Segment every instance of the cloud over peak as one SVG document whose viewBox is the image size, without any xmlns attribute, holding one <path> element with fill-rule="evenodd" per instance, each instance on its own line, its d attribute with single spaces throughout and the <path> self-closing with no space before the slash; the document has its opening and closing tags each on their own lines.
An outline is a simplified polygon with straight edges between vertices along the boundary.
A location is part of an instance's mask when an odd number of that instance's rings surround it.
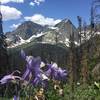
<svg viewBox="0 0 100 100">
<path fill-rule="evenodd" d="M 11 2 L 20 3 L 24 3 L 24 0 L 0 0 L 1 4 L 5 4 Z"/>
<path fill-rule="evenodd" d="M 24 3 L 25 0 L 0 0 L 1 4 L 5 4 L 10 2 L 17 3 Z M 37 5 L 41 5 L 39 4 L 45 2 L 45 0 L 44 0 L 33 0 L 28 4 L 32 6 Z"/>
<path fill-rule="evenodd" d="M 5 21 L 9 20 L 13 20 L 21 18 L 22 12 L 13 7 L 1 5 L 1 10 L 3 17 L 4 22 Z"/>
<path fill-rule="evenodd" d="M 44 26 L 45 25 L 53 26 L 61 21 L 60 19 L 54 20 L 56 19 L 52 18 L 46 17 L 40 14 L 34 14 L 36 15 L 24 17 L 25 20 L 29 20 L 35 22 L 36 23 Z"/>
</svg>

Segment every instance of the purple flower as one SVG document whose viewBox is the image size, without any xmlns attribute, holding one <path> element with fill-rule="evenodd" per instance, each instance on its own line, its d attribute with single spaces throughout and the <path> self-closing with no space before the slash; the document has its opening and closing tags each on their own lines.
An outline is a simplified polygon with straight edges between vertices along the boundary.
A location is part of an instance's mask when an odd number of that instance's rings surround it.
<svg viewBox="0 0 100 100">
<path fill-rule="evenodd" d="M 3 77 L 0 81 L 1 85 L 2 84 L 8 83 L 6 82 L 16 79 L 11 75 L 7 75 Z"/>
<path fill-rule="evenodd" d="M 24 73 L 22 77 L 23 77 L 23 79 L 27 80 L 28 82 L 30 78 L 29 78 L 31 74 L 31 78 L 30 83 L 31 83 L 36 86 L 40 85 L 45 86 L 45 83 L 47 83 L 46 80 L 47 82 L 48 78 L 43 72 L 40 67 L 41 66 L 41 62 L 42 62 L 40 57 L 26 56 L 23 50 L 22 52 L 21 50 L 21 54 L 24 59 L 25 59 L 26 63 L 26 67 L 27 67 L 25 72 Z"/>
<path fill-rule="evenodd" d="M 19 96 L 14 95 L 14 99 L 12 100 L 20 100 L 19 97 Z"/>
<path fill-rule="evenodd" d="M 59 80 L 63 80 L 66 79 L 67 73 L 67 71 L 60 68 L 58 68 L 57 73 L 55 77 L 55 79 Z"/>
<path fill-rule="evenodd" d="M 40 65 L 41 63 L 41 58 L 40 57 L 36 57 L 34 60 L 34 65 L 33 63 L 34 68 L 33 68 L 35 75 L 36 77 L 37 75 L 37 74 L 41 73 Z"/>
<path fill-rule="evenodd" d="M 47 68 L 48 68 L 46 72 L 45 70 L 45 74 L 49 77 L 52 78 L 54 70 L 52 66 L 52 64 L 47 64 Z"/>
<path fill-rule="evenodd" d="M 48 78 L 45 74 L 41 73 L 37 75 L 33 81 L 33 85 L 37 86 L 41 86 L 45 88 L 47 85 L 49 79 Z"/>
<path fill-rule="evenodd" d="M 56 74 L 58 68 L 56 64 L 55 63 L 53 64 L 47 64 L 47 67 L 48 69 L 45 73 L 48 77 L 53 78 L 54 78 L 54 77 Z"/>
<path fill-rule="evenodd" d="M 5 84 L 13 80 L 20 79 L 18 80 L 22 80 L 22 78 L 18 76 L 12 75 L 17 71 L 14 71 L 14 72 L 8 75 L 6 75 L 0 80 L 0 84 Z"/>
<path fill-rule="evenodd" d="M 29 68 L 27 68 L 22 77 L 24 80 L 29 80 L 29 76 L 31 75 L 31 72 Z"/>
<path fill-rule="evenodd" d="M 25 72 L 24 73 L 22 77 L 26 80 L 29 78 L 30 74 L 32 74 L 32 76 L 36 76 L 39 72 L 40 74 L 40 65 L 41 61 L 40 58 L 36 57 L 38 58 L 35 58 L 31 56 L 27 56 L 26 58 L 27 64 L 26 62 L 26 67 L 27 67 Z"/>
<path fill-rule="evenodd" d="M 37 86 L 41 81 L 42 80 L 40 75 L 38 74 L 33 81 L 33 85 Z"/>
<path fill-rule="evenodd" d="M 48 69 L 45 73 L 46 75 L 52 79 L 59 80 L 65 80 L 67 75 L 67 71 L 60 68 L 58 66 L 56 63 L 52 63 L 54 64 L 49 64 L 47 65 Z"/>
</svg>

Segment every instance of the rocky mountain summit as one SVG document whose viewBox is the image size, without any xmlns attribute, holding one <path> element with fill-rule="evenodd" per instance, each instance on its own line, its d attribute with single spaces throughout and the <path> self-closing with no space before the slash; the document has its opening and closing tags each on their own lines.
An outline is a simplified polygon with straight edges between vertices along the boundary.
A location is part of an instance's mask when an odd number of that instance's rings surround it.
<svg viewBox="0 0 100 100">
<path fill-rule="evenodd" d="M 63 20 L 59 23 L 52 27 L 48 26 L 43 26 L 30 21 L 27 21 L 18 26 L 18 28 L 11 32 L 7 32 L 6 34 L 8 43 L 10 44 L 14 44 L 22 42 L 21 40 L 25 41 L 23 42 L 28 42 L 26 41 L 31 42 L 27 40 L 38 41 L 39 39 L 39 42 L 44 42 L 53 43 L 58 42 L 66 44 L 68 47 L 67 43 L 68 44 L 70 37 L 70 36 L 72 33 L 73 31 L 74 33 L 74 37 L 76 42 L 78 43 L 78 33 L 76 28 L 69 19 L 65 19 Z"/>
</svg>

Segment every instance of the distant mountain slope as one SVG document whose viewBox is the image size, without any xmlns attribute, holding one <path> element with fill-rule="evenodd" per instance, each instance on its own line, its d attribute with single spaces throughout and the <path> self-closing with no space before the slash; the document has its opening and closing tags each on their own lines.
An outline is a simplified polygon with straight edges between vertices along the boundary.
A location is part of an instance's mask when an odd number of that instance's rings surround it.
<svg viewBox="0 0 100 100">
<path fill-rule="evenodd" d="M 76 42 L 77 40 L 77 43 L 79 39 L 78 38 L 78 34 L 77 29 L 69 19 L 65 19 L 63 20 L 59 23 L 54 26 L 59 28 L 59 32 L 61 33 L 62 40 L 66 40 L 64 39 L 67 38 L 69 39 L 71 34 L 74 32 L 74 37 Z"/>
<path fill-rule="evenodd" d="M 38 24 L 34 23 L 30 21 L 27 21 L 25 22 L 20 25 L 19 26 L 17 29 L 11 32 L 9 32 L 5 35 L 9 38 L 16 36 L 14 35 L 19 35 L 20 36 L 24 39 L 28 39 L 30 37 L 34 34 L 34 35 L 39 33 L 45 29 L 44 27 Z"/>
<path fill-rule="evenodd" d="M 15 44 L 14 47 L 15 45 L 16 47 L 16 42 L 18 47 L 18 42 L 20 46 L 23 43 L 19 43 L 21 42 L 25 43 L 26 42 L 31 42 L 27 40 L 31 39 L 29 40 L 33 41 L 34 41 L 34 40 L 38 42 L 39 39 L 39 42 L 47 42 L 51 44 L 54 43 L 58 42 L 66 44 L 66 46 L 68 46 L 70 38 L 70 36 L 74 31 L 75 42 L 79 43 L 78 42 L 78 33 L 76 28 L 69 19 L 65 19 L 63 20 L 54 26 L 53 27 L 47 26 L 42 26 L 33 22 L 29 21 L 27 21 L 23 23 L 20 25 L 19 26 L 17 29 L 11 32 L 6 33 L 6 35 L 8 39 L 9 41 L 10 39 L 10 44 Z M 40 34 L 43 33 L 43 35 L 37 35 Z M 36 39 L 37 37 L 37 41 Z M 21 41 L 22 40 L 24 41 Z"/>
</svg>

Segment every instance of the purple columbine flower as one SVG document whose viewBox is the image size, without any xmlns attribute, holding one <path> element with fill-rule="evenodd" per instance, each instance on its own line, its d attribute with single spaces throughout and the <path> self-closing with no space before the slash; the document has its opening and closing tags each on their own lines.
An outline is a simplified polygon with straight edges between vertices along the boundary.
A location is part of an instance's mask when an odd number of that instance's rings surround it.
<svg viewBox="0 0 100 100">
<path fill-rule="evenodd" d="M 39 58 L 35 58 L 31 56 L 27 56 L 26 58 L 27 64 L 26 62 L 26 67 L 27 67 L 25 72 L 22 77 L 26 80 L 29 78 L 30 74 L 33 74 L 31 75 L 36 76 L 39 72 L 40 74 L 40 64 L 41 60 Z"/>
<path fill-rule="evenodd" d="M 29 81 L 29 77 L 31 73 L 32 78 L 30 82 L 34 83 L 32 84 L 36 86 L 40 84 L 44 84 L 44 80 L 47 80 L 48 79 L 46 75 L 44 75 L 42 70 L 40 68 L 41 62 L 41 58 L 39 57 L 34 58 L 33 56 L 26 56 L 24 52 L 25 51 L 21 51 L 21 53 L 22 57 L 26 60 L 27 64 L 26 62 L 26 68 L 27 66 L 25 73 L 23 74 L 23 78 L 28 81 Z"/>
<path fill-rule="evenodd" d="M 60 68 L 58 68 L 57 73 L 55 77 L 55 79 L 60 80 L 65 80 L 67 75 L 67 71 Z"/>
<path fill-rule="evenodd" d="M 33 85 L 38 86 L 40 85 L 41 86 L 45 88 L 47 85 L 49 79 L 45 74 L 41 73 L 37 75 L 33 81 Z"/>
<path fill-rule="evenodd" d="M 29 80 L 29 76 L 32 74 L 32 70 L 34 59 L 32 56 L 26 56 L 25 52 L 22 50 L 21 49 L 21 53 L 22 59 L 23 57 L 26 62 L 26 69 L 22 77 L 23 79 L 28 81 Z"/>
<path fill-rule="evenodd" d="M 62 69 L 59 67 L 58 66 L 56 63 L 52 63 L 54 64 L 49 64 L 47 65 L 48 69 L 45 73 L 46 75 L 52 79 L 58 80 L 62 80 L 66 79 L 67 73 L 67 71 Z"/>
<path fill-rule="evenodd" d="M 0 80 L 0 84 L 5 84 L 13 80 L 20 79 L 18 80 L 22 80 L 22 78 L 18 76 L 13 75 L 16 71 L 14 71 L 14 72 L 8 75 L 6 75 Z M 17 71 L 17 72 L 18 72 L 19 71 Z"/>
<path fill-rule="evenodd" d="M 31 75 L 31 70 L 27 67 L 25 72 L 24 73 L 22 77 L 24 80 L 29 80 L 29 76 Z"/>
<path fill-rule="evenodd" d="M 45 71 L 45 73 L 47 76 L 51 78 L 52 68 L 52 64 L 47 64 L 47 71 Z"/>
<path fill-rule="evenodd" d="M 37 86 L 40 85 L 44 87 L 46 87 L 46 83 L 48 82 L 45 82 L 49 80 L 47 76 L 46 76 L 44 72 L 43 74 L 43 72 L 40 68 L 41 62 L 41 58 L 39 57 L 37 57 L 34 62 L 35 68 L 34 66 L 34 71 L 35 75 L 34 73 L 35 78 L 33 80 L 33 85 Z"/>
<path fill-rule="evenodd" d="M 58 68 L 57 64 L 55 63 L 53 64 L 47 64 L 47 67 L 48 69 L 45 73 L 48 77 L 53 78 L 54 78 L 57 72 Z"/>
</svg>

